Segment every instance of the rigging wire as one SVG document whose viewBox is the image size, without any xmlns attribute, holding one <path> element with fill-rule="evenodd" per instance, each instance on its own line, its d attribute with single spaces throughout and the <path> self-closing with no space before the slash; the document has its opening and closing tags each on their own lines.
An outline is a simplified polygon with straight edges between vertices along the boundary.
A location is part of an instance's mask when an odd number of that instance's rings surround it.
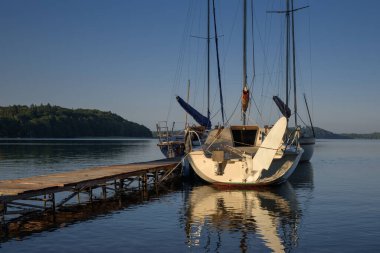
<svg viewBox="0 0 380 253">
<path fill-rule="evenodd" d="M 185 55 L 185 50 L 187 39 L 187 35 L 189 34 L 190 24 L 190 19 L 192 12 L 194 1 L 189 1 L 189 3 L 186 18 L 185 26 L 182 34 L 181 43 L 179 48 L 179 52 L 177 60 L 177 65 L 173 81 L 169 102 L 168 115 L 167 113 L 166 121 L 170 121 L 169 120 L 174 99 L 174 94 L 177 93 L 178 89 L 178 85 L 180 81 L 180 77 L 182 72 L 183 66 L 183 62 Z"/>
<path fill-rule="evenodd" d="M 237 103 L 233 111 L 230 116 L 225 123 L 224 126 L 228 126 L 229 124 L 229 123 L 235 114 L 237 109 L 239 106 L 241 102 L 241 97 L 240 95 Z"/>
<path fill-rule="evenodd" d="M 259 75 L 264 80 L 261 89 L 261 100 L 253 98 L 253 94 L 250 102 L 248 115 L 252 117 L 251 112 L 253 105 L 257 112 L 256 121 L 264 122 L 263 114 L 265 101 L 271 100 L 271 96 L 268 96 L 270 90 L 274 90 L 275 83 L 279 83 L 281 78 L 282 71 L 275 71 L 276 67 L 276 60 L 271 64 L 269 58 L 271 58 L 269 51 L 272 40 L 272 26 L 273 20 L 272 15 L 270 16 L 266 15 L 265 22 L 265 29 L 263 34 L 259 26 L 253 27 L 257 20 L 256 14 L 254 16 L 253 0 L 251 0 L 251 13 L 252 17 L 251 21 L 252 57 L 252 69 L 253 73 L 251 82 L 250 83 L 250 90 L 257 89 L 257 79 Z M 177 63 L 176 71 L 170 97 L 172 98 L 179 88 L 179 85 L 184 68 L 184 60 L 192 50 L 188 51 L 184 49 L 187 45 L 189 32 L 194 24 L 194 19 L 191 19 L 194 13 L 194 9 L 196 1 L 190 0 L 188 5 L 186 22 L 183 32 Z M 261 75 L 256 73 L 255 58 L 254 31 L 258 36 L 264 58 L 264 70 Z M 223 58 L 223 77 L 225 72 L 225 66 L 228 53 L 230 50 L 231 41 L 237 18 L 238 8 L 236 8 L 231 30 L 229 31 L 230 35 L 226 43 L 226 53 Z M 196 60 L 195 74 L 204 71 L 200 71 L 201 65 L 198 64 L 200 56 L 197 53 Z M 273 58 L 281 60 L 281 46 L 278 46 Z M 229 123 L 237 109 L 239 103 L 241 102 L 241 98 L 240 98 L 235 108 L 225 124 Z M 167 121 L 169 119 L 173 105 L 173 99 L 170 99 Z M 311 65 L 311 36 L 309 36 L 309 43 L 310 67 Z M 200 90 L 196 89 L 195 90 L 194 102 L 198 95 Z M 198 43 L 195 51 L 197 52 L 202 51 Z M 282 85 L 278 85 L 277 88 L 278 94 L 280 94 Z M 217 95 L 215 94 L 213 101 L 213 108 L 216 102 Z M 309 35 L 311 31 L 310 26 L 311 26 L 310 15 L 309 17 Z M 271 113 L 268 115 L 272 115 L 273 103 L 270 103 Z M 267 6 L 274 5 L 274 2 L 269 1 Z M 310 71 L 311 85 L 312 83 L 312 71 Z M 219 109 L 212 118 L 221 111 Z M 199 85 L 200 82 L 195 81 L 194 83 Z M 279 37 L 283 37 L 283 33 L 281 33 Z M 190 73 L 190 67 L 186 71 Z M 280 63 L 277 67 L 281 69 Z M 200 81 L 203 77 L 198 77 Z M 313 99 L 312 101 L 312 111 L 313 109 Z M 204 104 L 203 102 L 202 108 L 204 108 Z M 289 88 L 289 94 L 291 91 Z"/>
<path fill-rule="evenodd" d="M 199 72 L 199 66 L 198 62 L 200 61 L 200 53 L 201 49 L 200 40 L 196 40 L 196 50 L 195 55 L 196 55 L 194 73 L 195 78 L 194 79 L 194 94 L 192 98 L 193 102 L 193 104 L 196 104 L 196 100 L 198 97 L 200 79 Z M 202 14 L 200 10 L 199 16 L 195 19 L 199 21 Z M 200 32 L 200 22 L 198 22 L 197 32 Z M 191 74 L 189 72 L 188 76 L 188 79 L 190 79 Z M 190 60 L 189 63 L 189 69 L 191 65 L 192 65 Z M 204 104 L 202 104 L 202 112 L 204 108 Z M 192 59 L 194 57 L 189 57 L 189 59 Z M 189 56 L 193 54 L 189 53 Z"/>
<path fill-rule="evenodd" d="M 263 68 L 264 70 L 262 75 L 260 75 L 262 79 L 261 84 L 262 82 L 261 88 L 260 103 L 256 105 L 258 111 L 262 116 L 262 113 L 264 109 L 264 100 L 263 98 L 265 93 L 263 89 L 268 88 L 264 85 L 266 82 L 266 72 L 271 73 L 270 68 L 268 64 L 269 52 L 268 54 L 269 48 L 269 38 L 271 38 L 267 35 L 271 33 L 267 31 L 268 23 L 270 24 L 272 23 L 271 18 L 271 16 L 268 22 L 268 15 L 266 15 L 264 25 L 264 33 L 261 32 L 260 26 L 257 25 L 255 30 L 257 31 L 258 38 L 260 47 L 263 55 Z M 257 20 L 256 15 L 253 16 L 254 22 L 254 23 L 258 24 L 259 23 Z M 261 117 L 255 121 L 259 122 L 260 119 L 262 122 L 265 120 Z M 267 9 L 270 4 L 267 1 Z M 256 70 L 255 72 L 255 76 L 257 76 Z"/>
<path fill-rule="evenodd" d="M 312 127 L 307 125 L 300 115 L 297 113 L 297 114 L 299 118 L 302 122 L 307 128 L 312 129 Z"/>
<path fill-rule="evenodd" d="M 188 5 L 184 28 L 182 32 L 177 60 L 176 70 L 173 78 L 169 101 L 169 106 L 166 120 L 169 121 L 173 107 L 173 101 L 175 101 L 175 96 L 184 86 L 182 85 L 185 80 L 182 80 L 185 72 L 186 74 L 187 72 L 186 83 L 190 76 L 196 76 L 192 81 L 192 88 L 194 91 L 191 101 L 192 99 L 196 105 L 196 100 L 200 91 L 199 85 L 202 79 L 200 75 L 200 69 L 203 65 L 198 63 L 202 61 L 200 51 L 202 51 L 202 47 L 200 42 L 194 42 L 188 38 L 191 37 L 195 37 L 190 34 L 195 27 L 195 32 L 201 31 L 201 17 L 204 10 L 203 5 L 199 6 L 200 1 L 196 0 L 190 0 Z M 205 102 L 203 98 L 202 110 L 203 112 Z M 196 57 L 192 57 L 195 53 Z"/>
<path fill-rule="evenodd" d="M 224 52 L 224 57 L 222 65 L 222 69 L 225 69 L 226 60 L 229 53 L 229 50 L 230 48 L 233 31 L 235 30 L 235 26 L 237 21 L 237 17 L 239 9 L 239 7 L 241 4 L 242 3 L 238 2 L 236 4 L 235 13 L 234 11 L 234 16 L 231 29 L 228 38 L 228 40 L 225 51 Z"/>
<path fill-rule="evenodd" d="M 232 25 L 230 30 L 229 33 L 227 45 L 225 47 L 224 55 L 222 64 L 223 78 L 225 81 L 226 65 L 227 57 L 229 54 L 230 47 L 233 36 L 232 35 L 235 30 L 236 25 L 237 21 L 238 13 L 240 9 L 241 3 L 241 1 L 237 2 L 236 1 L 235 9 L 233 17 Z M 235 113 L 236 109 L 235 107 L 235 109 L 231 115 Z M 227 125 L 228 119 L 227 122 L 224 124 Z M 226 111 L 225 114 L 227 115 Z M 239 101 L 240 103 L 240 100 Z"/>
</svg>

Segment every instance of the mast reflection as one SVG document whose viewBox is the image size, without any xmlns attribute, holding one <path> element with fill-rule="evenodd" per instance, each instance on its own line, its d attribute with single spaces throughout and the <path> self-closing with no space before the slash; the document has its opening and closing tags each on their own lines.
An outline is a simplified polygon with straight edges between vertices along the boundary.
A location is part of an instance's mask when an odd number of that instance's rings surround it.
<svg viewBox="0 0 380 253">
<path fill-rule="evenodd" d="M 262 247 L 274 252 L 286 252 L 296 247 L 298 243 L 298 228 L 301 222 L 305 205 L 297 200 L 297 195 L 301 194 L 303 203 L 310 200 L 313 188 L 313 178 L 312 167 L 310 163 L 306 163 L 297 168 L 295 175 L 290 181 L 276 187 L 263 189 L 242 190 L 238 189 L 221 190 L 209 185 L 204 185 L 193 188 L 188 198 L 187 219 L 185 227 L 187 238 L 187 243 L 190 248 L 202 247 L 209 251 L 217 251 L 223 245 L 223 249 L 231 247 L 239 247 L 241 252 L 251 251 L 257 248 Z M 239 245 L 235 245 L 237 233 Z"/>
</svg>

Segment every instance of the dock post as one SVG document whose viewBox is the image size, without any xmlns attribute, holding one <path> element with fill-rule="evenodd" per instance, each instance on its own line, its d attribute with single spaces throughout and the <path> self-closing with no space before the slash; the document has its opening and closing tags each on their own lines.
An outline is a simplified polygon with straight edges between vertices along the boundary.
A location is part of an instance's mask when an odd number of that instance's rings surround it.
<svg viewBox="0 0 380 253">
<path fill-rule="evenodd" d="M 122 190 L 124 189 L 124 179 L 120 179 L 119 189 Z"/>
<path fill-rule="evenodd" d="M 91 203 L 93 199 L 93 193 L 92 195 L 93 191 L 92 193 L 92 187 L 89 187 L 89 199 Z"/>
<path fill-rule="evenodd" d="M 155 172 L 155 183 L 157 186 L 158 182 L 158 169 L 156 169 Z"/>
<path fill-rule="evenodd" d="M 143 183 L 144 185 L 143 189 L 144 199 L 148 199 L 148 194 L 149 196 L 148 189 L 148 176 L 146 171 L 143 175 Z"/>
<path fill-rule="evenodd" d="M 49 195 L 49 199 L 51 203 L 51 207 L 54 212 L 55 212 L 56 209 L 55 204 L 55 194 L 54 193 L 50 193 Z"/>
<path fill-rule="evenodd" d="M 8 226 L 5 219 L 5 216 L 7 212 L 7 204 L 4 200 L 4 202 L 0 202 L 0 208 L 1 208 L 0 212 L 1 226 L 1 230 L 3 234 L 3 236 L 5 239 L 8 235 Z"/>
<path fill-rule="evenodd" d="M 155 171 L 155 177 L 154 186 L 156 195 L 158 196 L 159 188 L 159 171 L 157 168 Z"/>
<path fill-rule="evenodd" d="M 5 225 L 5 217 L 7 209 L 7 203 L 5 202 L 0 202 L 0 213 L 1 211 L 0 216 L 2 217 L 0 217 L 2 225 Z"/>
<path fill-rule="evenodd" d="M 80 204 L 80 190 L 79 188 L 77 196 L 78 204 Z"/>
<path fill-rule="evenodd" d="M 43 201 L 44 203 L 44 208 L 45 210 L 47 205 L 46 204 L 47 200 L 46 196 L 47 197 L 45 193 L 44 195 Z"/>
<path fill-rule="evenodd" d="M 104 184 L 102 187 L 102 191 L 103 199 L 105 200 L 107 198 L 107 194 L 106 187 Z"/>
<path fill-rule="evenodd" d="M 143 186 L 144 190 L 147 190 L 147 184 L 148 186 L 147 179 L 147 174 L 146 171 L 143 175 Z"/>
</svg>

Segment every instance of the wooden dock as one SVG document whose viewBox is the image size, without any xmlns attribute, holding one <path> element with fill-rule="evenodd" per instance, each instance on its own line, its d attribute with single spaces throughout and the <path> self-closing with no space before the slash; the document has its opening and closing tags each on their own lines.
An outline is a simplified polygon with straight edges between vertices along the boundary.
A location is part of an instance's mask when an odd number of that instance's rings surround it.
<svg viewBox="0 0 380 253">
<path fill-rule="evenodd" d="M 80 193 L 86 193 L 88 201 L 101 198 L 105 200 L 110 191 L 115 194 L 132 189 L 132 187 L 145 189 L 150 185 L 158 185 L 168 179 L 175 177 L 181 166 L 180 160 L 170 159 L 165 159 L 156 161 L 99 167 L 90 168 L 54 174 L 37 176 L 26 178 L 7 180 L 0 180 L 0 217 L 4 224 L 6 215 L 20 215 L 32 212 L 38 210 L 55 210 L 59 208 L 76 196 L 78 196 L 78 202 Z M 56 193 L 61 193 L 60 198 L 56 198 Z M 62 197 L 64 193 L 69 194 Z"/>
</svg>

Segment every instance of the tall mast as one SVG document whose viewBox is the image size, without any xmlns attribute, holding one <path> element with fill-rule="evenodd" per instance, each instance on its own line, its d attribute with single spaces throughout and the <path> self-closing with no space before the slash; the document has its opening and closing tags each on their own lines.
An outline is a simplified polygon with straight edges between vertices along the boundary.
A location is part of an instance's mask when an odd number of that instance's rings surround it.
<svg viewBox="0 0 380 253">
<path fill-rule="evenodd" d="M 295 53 L 296 55 L 295 48 L 295 39 L 294 16 L 294 12 L 295 11 L 292 11 L 292 44 L 293 62 L 293 79 L 294 97 L 294 109 L 295 123 L 295 127 L 297 127 L 297 101 L 296 76 L 296 60 Z M 291 8 L 294 10 L 294 6 L 293 5 L 294 0 L 291 0 Z"/>
<path fill-rule="evenodd" d="M 286 0 L 286 106 L 289 106 L 289 60 L 290 42 L 290 17 L 289 15 L 290 11 L 289 0 Z"/>
<path fill-rule="evenodd" d="M 225 124 L 224 115 L 223 97 L 222 92 L 221 80 L 220 65 L 219 57 L 218 42 L 218 38 L 216 22 L 215 5 L 215 0 L 213 0 L 213 9 L 214 25 L 215 39 L 216 51 L 217 61 L 218 77 L 219 89 L 220 97 L 221 111 L 222 117 L 222 121 L 223 125 Z"/>
<path fill-rule="evenodd" d="M 247 41 L 246 37 L 247 29 L 246 19 L 247 13 L 246 0 L 244 0 L 243 11 L 243 88 L 247 86 L 247 64 L 246 47 Z"/>
<path fill-rule="evenodd" d="M 207 5 L 207 117 L 209 121 L 210 119 L 210 0 L 208 0 L 207 3 L 208 7 Z"/>
<path fill-rule="evenodd" d="M 243 87 L 241 100 L 242 108 L 242 117 L 243 125 L 246 125 L 246 113 L 249 103 L 250 98 L 249 97 L 249 90 L 247 84 L 247 54 L 246 50 L 247 44 L 247 2 L 248 1 L 244 0 L 243 5 Z"/>
<path fill-rule="evenodd" d="M 289 90 L 290 72 L 289 65 L 290 61 L 289 57 L 290 51 L 290 40 L 292 36 L 292 47 L 293 56 L 292 60 L 293 64 L 294 98 L 295 125 L 296 127 L 297 125 L 297 95 L 296 84 L 295 49 L 295 43 L 294 20 L 294 12 L 303 9 L 307 8 L 310 6 L 306 6 L 295 9 L 294 8 L 293 4 L 294 0 L 287 0 L 286 1 L 286 10 L 284 11 L 269 11 L 269 13 L 285 13 L 286 15 L 286 102 L 286 106 L 289 106 Z M 292 26 L 292 35 L 291 37 L 290 34 L 290 25 Z M 290 12 L 292 15 L 292 22 L 290 23 Z M 291 10 L 290 7 L 290 1 L 291 1 Z"/>
</svg>

